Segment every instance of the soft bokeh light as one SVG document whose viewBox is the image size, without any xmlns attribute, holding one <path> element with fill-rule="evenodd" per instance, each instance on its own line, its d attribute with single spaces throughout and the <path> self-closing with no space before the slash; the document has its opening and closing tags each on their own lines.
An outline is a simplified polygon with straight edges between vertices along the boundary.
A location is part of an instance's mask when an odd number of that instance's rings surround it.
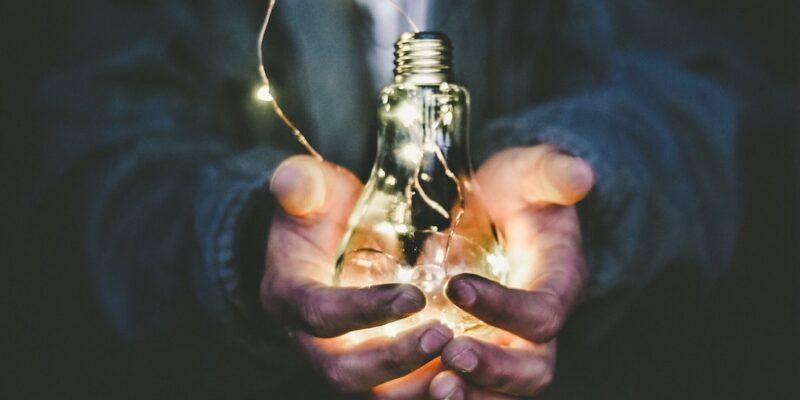
<svg viewBox="0 0 800 400">
<path fill-rule="evenodd" d="M 258 101 L 265 102 L 269 102 L 273 101 L 273 97 L 268 86 L 264 85 L 260 85 L 256 90 L 255 93 L 255 97 Z"/>
<path fill-rule="evenodd" d="M 408 143 L 400 147 L 397 151 L 397 157 L 411 165 L 416 165 L 421 161 L 424 154 L 422 148 L 414 143 Z"/>
<path fill-rule="evenodd" d="M 422 118 L 421 112 L 418 107 L 416 107 L 411 104 L 407 103 L 403 103 L 398 106 L 395 111 L 395 115 L 398 120 L 406 127 L 410 127 L 414 126 L 420 122 Z"/>
</svg>

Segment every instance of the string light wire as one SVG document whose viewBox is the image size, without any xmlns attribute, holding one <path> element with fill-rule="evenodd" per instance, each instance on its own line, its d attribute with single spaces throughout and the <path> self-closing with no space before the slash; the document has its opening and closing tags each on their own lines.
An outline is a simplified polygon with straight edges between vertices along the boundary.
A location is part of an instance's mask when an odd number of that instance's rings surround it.
<svg viewBox="0 0 800 400">
<path fill-rule="evenodd" d="M 268 5 L 262 25 L 258 36 L 257 45 L 258 63 L 259 61 L 258 72 L 263 85 L 269 92 L 271 85 L 265 69 L 263 58 L 263 44 L 267 28 L 274 8 L 277 0 L 270 0 Z M 290 129 L 297 140 L 312 156 L 321 161 L 324 160 L 320 153 L 311 145 L 305 136 L 300 130 L 285 114 L 274 95 L 269 103 L 271 103 L 274 111 L 286 126 Z"/>
<path fill-rule="evenodd" d="M 406 20 L 409 25 L 415 33 L 419 33 L 420 31 L 418 26 L 413 19 L 403 7 L 394 0 L 387 0 L 391 5 L 395 7 L 398 11 Z"/>
</svg>

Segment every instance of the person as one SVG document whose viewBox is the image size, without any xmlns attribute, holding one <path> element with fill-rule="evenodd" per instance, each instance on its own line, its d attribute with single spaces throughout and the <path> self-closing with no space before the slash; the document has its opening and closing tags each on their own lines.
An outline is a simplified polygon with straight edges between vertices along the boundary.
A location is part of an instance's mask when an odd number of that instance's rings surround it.
<svg viewBox="0 0 800 400">
<path fill-rule="evenodd" d="M 443 324 L 430 323 L 392 337 L 350 346 L 336 338 L 343 333 L 411 315 L 425 304 L 417 287 L 398 284 L 359 288 L 333 288 L 329 281 L 335 250 L 361 186 L 359 180 L 371 163 L 376 72 L 370 64 L 370 17 L 355 1 L 279 1 L 264 49 L 276 96 L 328 162 L 300 155 L 293 138 L 268 107 L 252 98 L 258 82 L 254 41 L 264 2 L 73 2 L 71 12 L 82 22 L 60 39 L 70 51 L 39 85 L 34 100 L 44 138 L 38 160 L 39 203 L 55 202 L 72 262 L 86 267 L 75 271 L 90 293 L 86 302 L 99 305 L 117 337 L 126 343 L 156 343 L 160 351 L 195 336 L 207 337 L 196 346 L 218 349 L 191 356 L 213 377 L 232 351 L 259 364 L 234 381 L 259 393 L 282 393 L 280 398 L 316 398 L 367 392 L 377 398 L 515 398 L 537 395 L 584 399 L 587 393 L 634 399 L 638 393 L 626 385 L 639 364 L 629 359 L 578 365 L 579 353 L 608 355 L 603 346 L 616 341 L 613 336 L 654 284 L 677 274 L 686 291 L 672 296 L 694 296 L 714 286 L 730 264 L 740 210 L 736 161 L 737 136 L 745 110 L 745 91 L 733 77 L 754 67 L 725 19 L 706 21 L 689 4 L 539 1 L 435 1 L 429 6 L 430 28 L 446 32 L 455 43 L 457 79 L 471 91 L 479 183 L 486 188 L 492 213 L 512 249 L 539 256 L 531 265 L 514 266 L 540 271 L 527 287 L 511 288 L 471 275 L 453 277 L 447 295 L 457 306 L 507 333 L 498 343 L 456 336 Z M 234 385 L 202 381 L 202 387 L 227 391 Z"/>
</svg>

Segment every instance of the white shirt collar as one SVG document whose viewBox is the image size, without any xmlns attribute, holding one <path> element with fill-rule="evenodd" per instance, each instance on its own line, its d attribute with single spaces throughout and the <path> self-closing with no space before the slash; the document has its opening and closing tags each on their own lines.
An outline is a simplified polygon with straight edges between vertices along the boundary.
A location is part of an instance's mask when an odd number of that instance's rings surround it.
<svg viewBox="0 0 800 400">
<path fill-rule="evenodd" d="M 359 5 L 368 12 L 373 22 L 370 35 L 374 39 L 368 44 L 367 55 L 370 69 L 374 84 L 379 88 L 391 83 L 392 78 L 394 43 L 402 33 L 412 30 L 400 12 L 387 0 L 355 0 Z M 422 31 L 428 29 L 431 15 L 431 0 L 395 0 L 404 9 L 415 22 Z"/>
</svg>

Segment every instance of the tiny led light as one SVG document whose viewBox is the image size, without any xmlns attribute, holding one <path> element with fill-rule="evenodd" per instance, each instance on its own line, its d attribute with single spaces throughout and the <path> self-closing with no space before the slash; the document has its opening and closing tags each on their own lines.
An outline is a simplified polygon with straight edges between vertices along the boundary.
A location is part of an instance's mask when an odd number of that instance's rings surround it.
<svg viewBox="0 0 800 400">
<path fill-rule="evenodd" d="M 421 117 L 421 113 L 419 109 L 408 103 L 405 103 L 398 106 L 395 111 L 395 115 L 398 120 L 405 126 L 409 127 L 413 126 L 420 121 Z"/>
<path fill-rule="evenodd" d="M 388 236 L 394 234 L 394 227 L 391 223 L 387 222 L 384 221 L 374 225 L 374 231 L 383 235 Z"/>
<path fill-rule="evenodd" d="M 486 259 L 490 266 L 492 274 L 497 275 L 502 275 L 509 271 L 510 267 L 508 259 L 502 254 L 497 253 L 487 254 Z"/>
<path fill-rule="evenodd" d="M 434 255 L 435 261 L 436 263 L 441 264 L 444 262 L 445 256 L 444 250 L 440 248 L 437 248 L 435 252 L 435 257 Z"/>
<path fill-rule="evenodd" d="M 399 149 L 398 150 L 398 157 L 408 163 L 413 165 L 418 164 L 422 160 L 423 154 L 423 150 L 417 145 L 413 143 L 408 143 Z"/>
<path fill-rule="evenodd" d="M 398 322 L 391 323 L 386 325 L 384 325 L 384 331 L 386 335 L 387 336 L 392 337 L 396 337 L 397 335 L 400 331 L 401 330 Z"/>
<path fill-rule="evenodd" d="M 409 226 L 405 224 L 396 224 L 394 227 L 395 232 L 399 234 L 405 234 L 409 233 Z"/>
<path fill-rule="evenodd" d="M 262 102 L 269 102 L 273 101 L 273 97 L 268 86 L 264 85 L 262 85 L 256 90 L 255 95 L 256 99 Z"/>
<path fill-rule="evenodd" d="M 415 272 L 413 268 L 399 268 L 396 273 L 397 277 L 398 280 L 403 283 L 407 283 L 411 282 L 414 276 L 414 272 Z"/>
</svg>

